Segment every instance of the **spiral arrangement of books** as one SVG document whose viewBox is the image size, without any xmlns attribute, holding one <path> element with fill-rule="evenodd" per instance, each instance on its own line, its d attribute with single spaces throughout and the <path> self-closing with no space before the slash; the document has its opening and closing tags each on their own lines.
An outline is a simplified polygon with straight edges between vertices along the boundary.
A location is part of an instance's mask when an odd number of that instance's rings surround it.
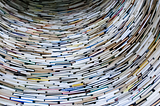
<svg viewBox="0 0 160 106">
<path fill-rule="evenodd" d="M 159 106 L 160 104 L 160 0 L 0 0 L 0 106 Z"/>
</svg>

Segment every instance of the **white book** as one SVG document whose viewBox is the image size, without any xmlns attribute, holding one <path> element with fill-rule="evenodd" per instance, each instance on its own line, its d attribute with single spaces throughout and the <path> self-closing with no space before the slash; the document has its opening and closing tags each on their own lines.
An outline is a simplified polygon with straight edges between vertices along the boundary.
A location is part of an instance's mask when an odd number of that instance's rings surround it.
<svg viewBox="0 0 160 106">
<path fill-rule="evenodd" d="M 0 86 L 1 88 L 6 89 L 10 91 L 15 92 L 15 90 L 11 88 L 1 85 Z"/>
<path fill-rule="evenodd" d="M 113 97 L 114 95 L 115 97 L 114 93 L 120 91 L 118 89 L 114 91 L 103 95 L 103 96 L 98 97 L 98 99 L 105 99 L 106 100 Z"/>
<path fill-rule="evenodd" d="M 48 104 L 42 103 L 43 104 L 37 103 L 24 103 L 24 106 L 37 106 L 35 105 L 40 106 L 50 106 Z"/>
<path fill-rule="evenodd" d="M 0 103 L 5 105 L 14 106 L 21 106 L 21 103 L 16 104 L 18 103 L 13 101 L 0 98 L 1 103 L 0 101 Z"/>
</svg>

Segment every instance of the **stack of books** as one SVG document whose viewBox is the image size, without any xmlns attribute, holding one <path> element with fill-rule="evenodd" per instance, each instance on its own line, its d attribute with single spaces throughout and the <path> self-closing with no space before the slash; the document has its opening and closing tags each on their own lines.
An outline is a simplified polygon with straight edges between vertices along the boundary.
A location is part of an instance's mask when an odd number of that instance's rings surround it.
<svg viewBox="0 0 160 106">
<path fill-rule="evenodd" d="M 141 106 L 156 106 L 160 105 L 160 0 L 1 0 L 0 3 L 0 105 L 15 106 L 86 106 Z"/>
</svg>

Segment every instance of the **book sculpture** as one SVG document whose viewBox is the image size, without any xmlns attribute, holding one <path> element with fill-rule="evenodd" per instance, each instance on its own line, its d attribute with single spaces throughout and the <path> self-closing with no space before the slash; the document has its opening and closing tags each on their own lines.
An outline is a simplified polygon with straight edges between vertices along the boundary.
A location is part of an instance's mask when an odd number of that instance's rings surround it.
<svg viewBox="0 0 160 106">
<path fill-rule="evenodd" d="M 160 0 L 0 0 L 0 106 L 159 106 L 160 104 Z"/>
</svg>

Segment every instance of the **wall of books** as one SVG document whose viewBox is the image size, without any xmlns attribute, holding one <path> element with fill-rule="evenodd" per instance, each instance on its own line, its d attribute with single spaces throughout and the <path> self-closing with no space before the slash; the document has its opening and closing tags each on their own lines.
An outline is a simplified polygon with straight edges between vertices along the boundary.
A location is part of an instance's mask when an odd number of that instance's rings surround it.
<svg viewBox="0 0 160 106">
<path fill-rule="evenodd" d="M 160 0 L 0 0 L 0 106 L 83 106 L 160 106 Z"/>
</svg>

